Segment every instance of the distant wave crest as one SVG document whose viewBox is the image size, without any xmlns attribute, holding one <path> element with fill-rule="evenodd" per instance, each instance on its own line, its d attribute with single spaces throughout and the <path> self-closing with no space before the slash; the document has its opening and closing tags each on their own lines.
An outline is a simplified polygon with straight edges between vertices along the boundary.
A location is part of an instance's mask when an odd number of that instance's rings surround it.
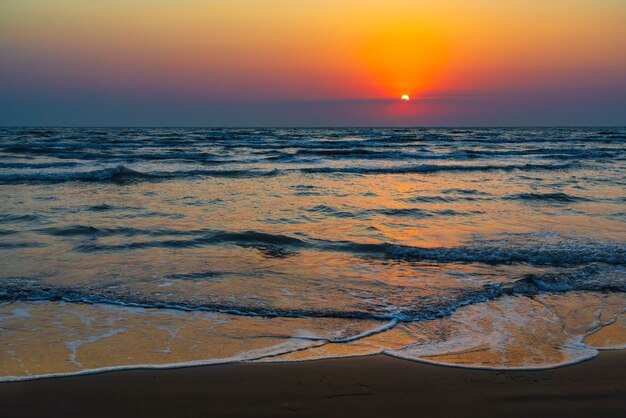
<svg viewBox="0 0 626 418">
<path fill-rule="evenodd" d="M 307 173 L 334 173 L 357 174 L 397 174 L 426 173 L 464 171 L 468 172 L 473 171 L 481 172 L 488 171 L 509 171 L 518 170 L 525 171 L 548 170 L 559 170 L 568 169 L 574 167 L 575 163 L 555 164 L 539 164 L 527 163 L 525 164 L 498 164 L 476 165 L 452 164 L 444 164 L 440 165 L 432 164 L 425 164 L 410 166 L 382 167 L 320 167 L 302 168 L 301 171 Z"/>
<path fill-rule="evenodd" d="M 268 171 L 248 170 L 194 170 L 166 172 L 162 171 L 150 173 L 146 173 L 131 169 L 123 165 L 119 165 L 114 167 L 91 171 L 59 172 L 15 173 L 0 175 L 0 184 L 27 183 L 59 183 L 75 181 L 80 182 L 100 182 L 123 183 L 142 181 L 158 181 L 158 180 L 205 176 L 222 177 L 260 177 L 276 175 L 279 172 L 275 170 Z"/>
</svg>

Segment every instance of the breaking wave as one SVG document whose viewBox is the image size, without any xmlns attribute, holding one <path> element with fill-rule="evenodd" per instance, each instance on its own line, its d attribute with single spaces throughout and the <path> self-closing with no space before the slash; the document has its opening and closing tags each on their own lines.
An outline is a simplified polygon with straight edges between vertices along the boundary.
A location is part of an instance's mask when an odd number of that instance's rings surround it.
<svg viewBox="0 0 626 418">
<path fill-rule="evenodd" d="M 559 293 L 573 291 L 599 291 L 626 292 L 626 278 L 623 270 L 610 271 L 598 265 L 590 265 L 577 269 L 526 275 L 515 281 L 482 285 L 481 287 L 457 289 L 419 306 L 411 304 L 403 306 L 388 305 L 383 307 L 364 309 L 334 309 L 292 308 L 288 309 L 263 305 L 255 306 L 248 304 L 240 305 L 231 300 L 207 300 L 187 298 L 168 299 L 166 294 L 144 294 L 122 286 L 90 285 L 69 287 L 47 283 L 34 279 L 10 277 L 0 280 L 0 300 L 11 301 L 63 301 L 72 303 L 105 304 L 160 309 L 173 309 L 185 311 L 204 311 L 226 313 L 235 315 L 296 318 L 328 318 L 390 320 L 405 322 L 449 316 L 460 307 L 513 295 L 531 296 L 548 293 Z"/>
</svg>

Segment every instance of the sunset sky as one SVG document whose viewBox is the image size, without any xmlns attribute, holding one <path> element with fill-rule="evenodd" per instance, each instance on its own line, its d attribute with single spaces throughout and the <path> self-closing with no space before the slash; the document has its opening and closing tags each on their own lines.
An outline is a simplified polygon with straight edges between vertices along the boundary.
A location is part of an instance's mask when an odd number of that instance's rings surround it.
<svg viewBox="0 0 626 418">
<path fill-rule="evenodd" d="M 315 0 L 1 0 L 0 5 L 0 125 L 318 126 L 375 125 L 385 126 L 488 125 L 626 125 L 626 0 L 513 0 L 509 1 L 467 0 Z M 408 103 L 399 99 L 404 93 L 412 97 Z"/>
</svg>

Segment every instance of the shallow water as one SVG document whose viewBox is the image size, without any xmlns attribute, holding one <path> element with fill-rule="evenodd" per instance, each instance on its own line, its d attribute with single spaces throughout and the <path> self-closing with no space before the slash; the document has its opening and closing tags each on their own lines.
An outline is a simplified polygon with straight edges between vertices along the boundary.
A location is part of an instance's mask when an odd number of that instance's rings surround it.
<svg viewBox="0 0 626 418">
<path fill-rule="evenodd" d="M 0 128 L 0 375 L 7 379 L 121 367 L 252 360 L 279 361 L 383 353 L 411 359 L 472 367 L 511 368 L 543 368 L 593 358 L 598 349 L 623 348 L 626 343 L 626 225 L 625 128 L 481 129 L 40 129 Z"/>
</svg>

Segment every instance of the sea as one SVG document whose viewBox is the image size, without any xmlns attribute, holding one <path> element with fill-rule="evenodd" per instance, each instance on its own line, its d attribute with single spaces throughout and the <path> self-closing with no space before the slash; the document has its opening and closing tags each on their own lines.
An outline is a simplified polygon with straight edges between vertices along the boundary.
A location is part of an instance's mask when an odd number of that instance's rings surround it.
<svg viewBox="0 0 626 418">
<path fill-rule="evenodd" d="M 601 350 L 626 349 L 626 127 L 595 128 L 343 128 L 339 129 L 115 128 L 0 128 L 0 380 L 19 380 L 129 368 L 157 368 L 236 362 L 291 362 L 376 354 L 450 366 L 495 369 L 543 369 L 593 359 Z"/>
</svg>

